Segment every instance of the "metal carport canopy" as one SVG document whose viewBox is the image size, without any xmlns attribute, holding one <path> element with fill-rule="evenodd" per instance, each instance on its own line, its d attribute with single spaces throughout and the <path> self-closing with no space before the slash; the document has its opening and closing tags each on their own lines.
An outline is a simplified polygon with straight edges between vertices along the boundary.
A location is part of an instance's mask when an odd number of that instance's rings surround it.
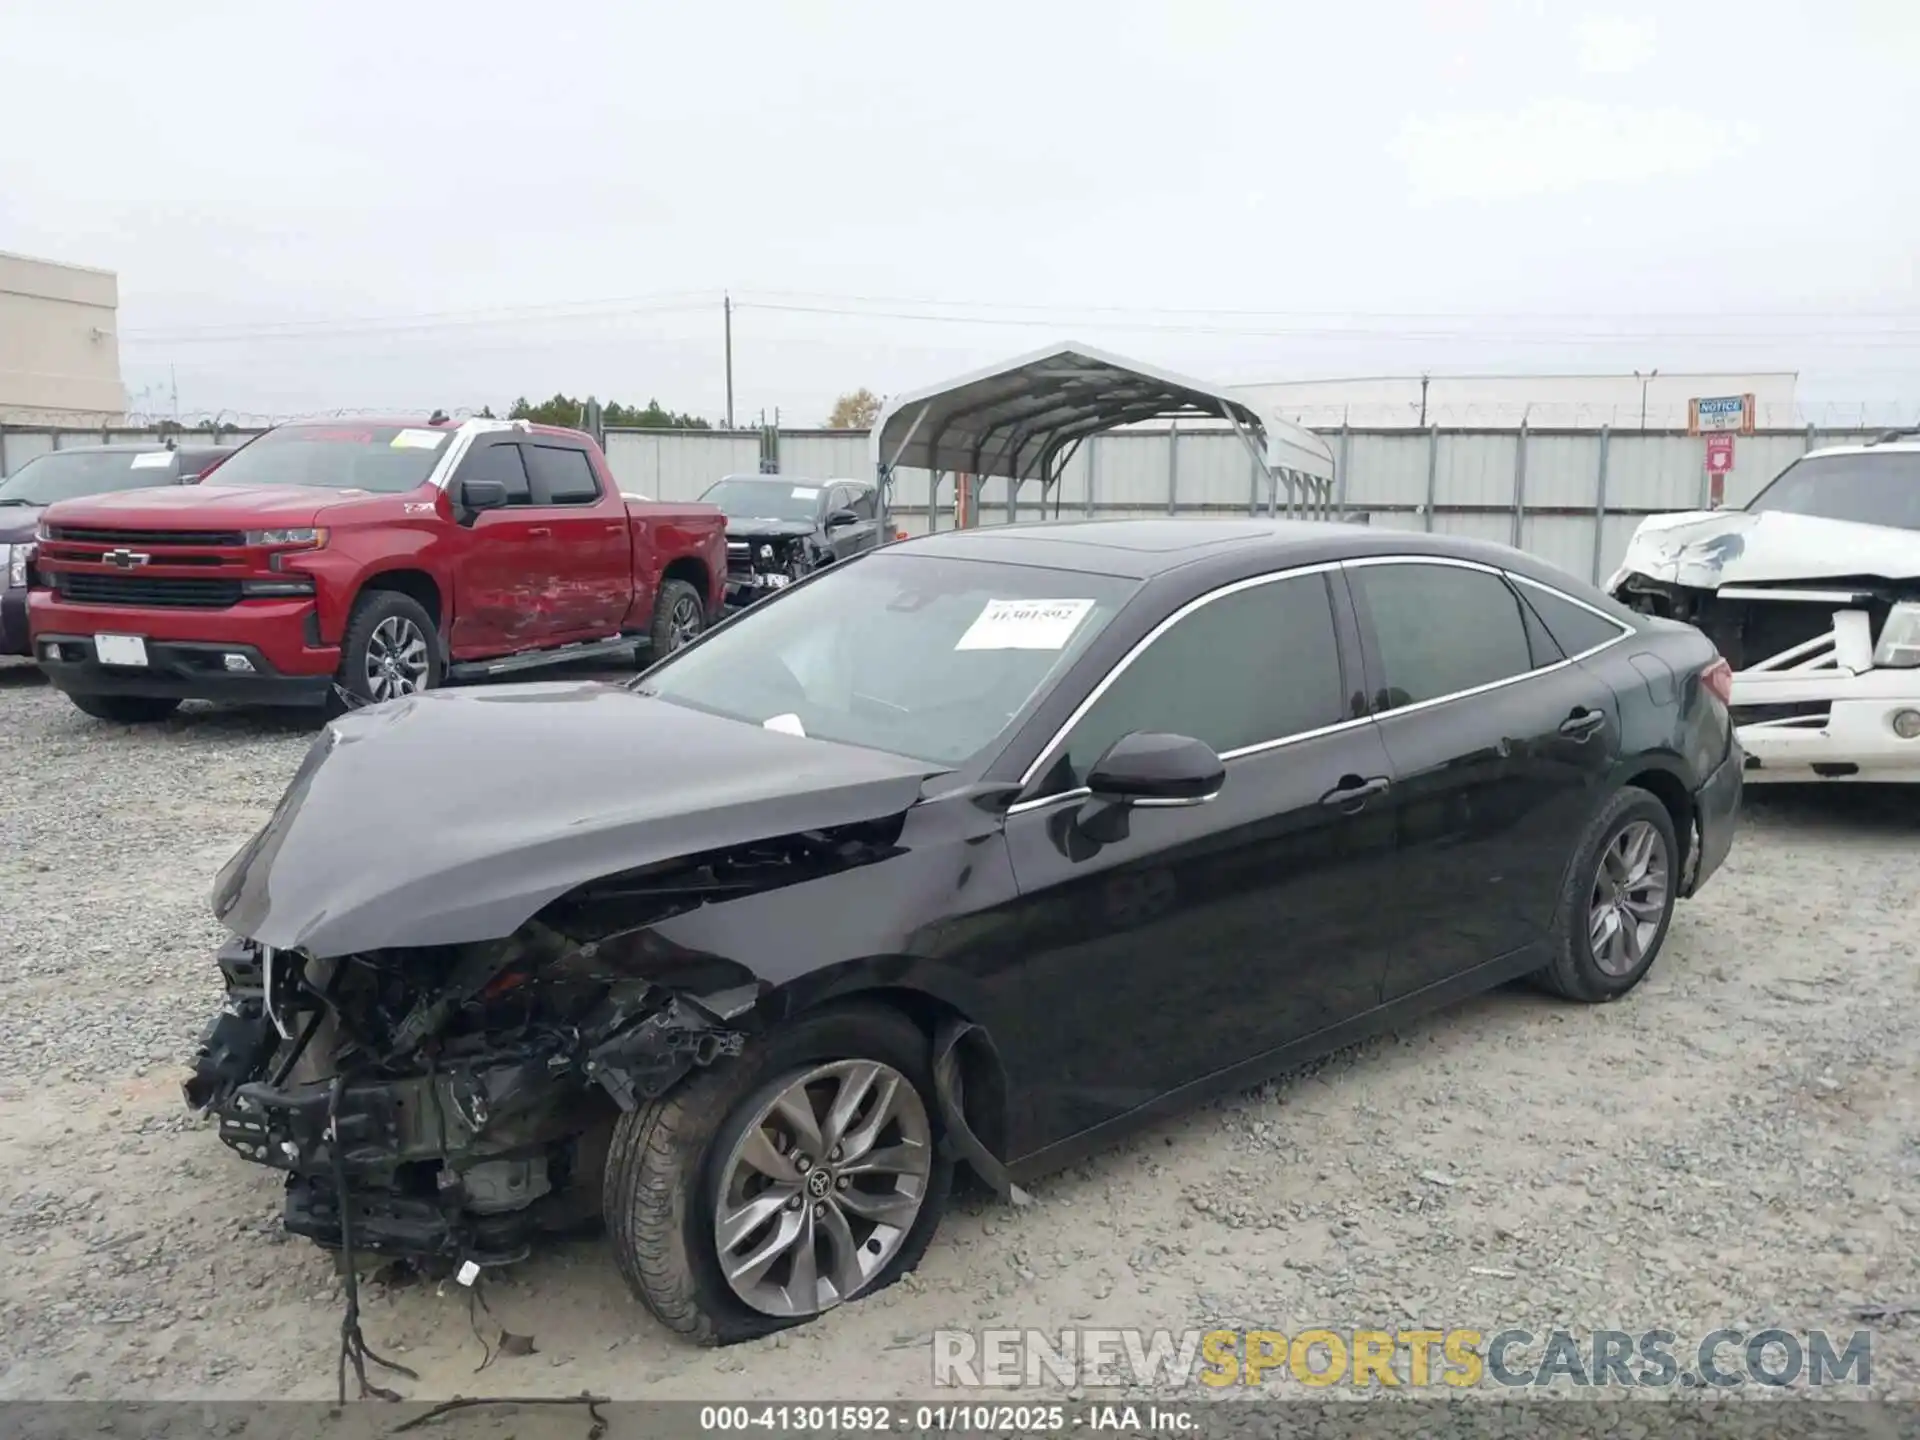
<svg viewBox="0 0 1920 1440">
<path fill-rule="evenodd" d="M 892 397 L 870 432 L 875 474 L 885 496 L 893 473 L 904 466 L 930 471 L 935 488 L 944 473 L 1007 477 L 1014 487 L 1032 477 L 1053 484 L 1082 440 L 1101 431 L 1160 418 L 1202 417 L 1228 423 L 1241 438 L 1267 480 L 1268 510 L 1277 508 L 1279 483 L 1287 487 L 1289 512 L 1322 512 L 1330 505 L 1334 470 L 1333 452 L 1317 435 L 1220 388 L 1079 343 L 1061 343 L 927 388 Z"/>
</svg>

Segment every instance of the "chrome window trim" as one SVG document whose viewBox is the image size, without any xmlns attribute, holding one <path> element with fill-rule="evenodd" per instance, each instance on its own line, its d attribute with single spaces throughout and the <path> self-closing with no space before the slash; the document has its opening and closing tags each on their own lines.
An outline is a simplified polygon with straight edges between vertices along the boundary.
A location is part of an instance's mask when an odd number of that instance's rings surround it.
<svg viewBox="0 0 1920 1440">
<path fill-rule="evenodd" d="M 1369 556 L 1310 564 L 1234 582 L 1191 600 L 1153 628 L 1123 656 L 1058 729 L 1019 781 L 1023 791 L 1055 755 L 1063 739 L 1105 692 L 1145 649 L 1175 624 L 1214 599 L 1294 576 L 1390 564 L 1428 564 L 1478 571 L 1551 594 L 1615 626 L 1620 632 L 1612 638 L 1561 660 L 1482 685 L 1221 753 L 1222 764 L 1375 722 L 1385 717 L 1408 714 L 1479 695 L 1571 666 L 1605 650 L 1637 633 L 1630 625 L 1553 586 L 1497 566 L 1450 556 L 1408 554 Z M 1005 811 L 1009 817 L 1065 802 L 1090 798 L 1091 791 L 1082 786 L 1052 795 L 1016 802 Z"/>
<path fill-rule="evenodd" d="M 1117 661 L 1064 721 L 1020 777 L 1019 784 L 1023 791 L 1055 756 L 1063 740 L 1091 708 L 1148 647 L 1184 618 L 1218 599 L 1282 580 L 1313 574 L 1325 574 L 1339 569 L 1340 561 L 1326 561 L 1292 567 L 1231 582 L 1188 601 L 1158 623 Z M 1364 721 L 1347 721 L 1317 730 L 1241 748 L 1218 757 L 1224 762 L 1233 758 Z M 1039 800 L 1023 801 L 1009 809 L 1009 814 L 1044 803 L 1058 801 L 1076 792 L 1071 791 Z M 1338 631 L 1330 600 L 1329 616 L 1337 641 Z"/>
</svg>

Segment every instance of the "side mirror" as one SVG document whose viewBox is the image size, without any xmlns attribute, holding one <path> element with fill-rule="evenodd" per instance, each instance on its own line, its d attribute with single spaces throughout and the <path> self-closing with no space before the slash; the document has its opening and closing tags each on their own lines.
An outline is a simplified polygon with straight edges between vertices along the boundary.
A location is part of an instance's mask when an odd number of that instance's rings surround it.
<svg viewBox="0 0 1920 1440">
<path fill-rule="evenodd" d="M 1185 736 L 1138 731 L 1119 738 L 1093 765 L 1085 782 L 1093 799 L 1121 805 L 1184 806 L 1206 803 L 1217 795 L 1226 779 L 1223 763 L 1210 745 Z"/>
<path fill-rule="evenodd" d="M 489 480 L 468 479 L 461 482 L 459 492 L 460 503 L 464 509 L 475 512 L 504 507 L 508 502 L 508 490 L 503 482 Z"/>
<path fill-rule="evenodd" d="M 859 523 L 859 518 L 851 509 L 839 509 L 828 513 L 825 522 L 825 528 L 829 530 Z"/>
</svg>

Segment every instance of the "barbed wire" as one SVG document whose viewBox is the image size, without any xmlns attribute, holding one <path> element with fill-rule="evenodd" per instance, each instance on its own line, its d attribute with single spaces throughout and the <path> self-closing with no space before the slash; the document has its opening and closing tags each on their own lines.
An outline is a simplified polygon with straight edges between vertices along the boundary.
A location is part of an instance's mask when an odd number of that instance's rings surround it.
<svg viewBox="0 0 1920 1440">
<path fill-rule="evenodd" d="M 1532 429 L 1684 431 L 1689 425 L 1688 405 L 1657 402 L 1642 409 L 1639 404 L 1516 400 L 1429 404 L 1423 421 L 1419 405 L 1400 402 L 1324 403 L 1300 406 L 1270 405 L 1272 413 L 1316 431 L 1458 429 L 1518 430 L 1524 425 Z M 272 411 L 193 408 L 179 412 L 137 409 L 110 416 L 97 412 L 81 418 L 68 411 L 0 407 L 0 426 L 14 430 L 33 429 L 72 434 L 258 431 L 294 421 L 414 415 L 423 411 L 419 405 L 397 404 Z M 1906 400 L 1760 402 L 1756 407 L 1756 429 L 1767 430 L 1875 431 L 1920 423 L 1920 402 Z M 444 410 L 452 420 L 478 417 L 485 406 L 456 406 Z"/>
</svg>

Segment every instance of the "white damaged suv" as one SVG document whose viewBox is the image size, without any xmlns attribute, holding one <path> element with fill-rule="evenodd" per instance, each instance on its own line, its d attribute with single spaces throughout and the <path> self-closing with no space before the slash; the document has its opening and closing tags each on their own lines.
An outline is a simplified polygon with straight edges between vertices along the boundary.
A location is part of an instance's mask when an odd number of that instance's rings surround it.
<svg viewBox="0 0 1920 1440">
<path fill-rule="evenodd" d="M 1920 782 L 1920 430 L 1889 432 L 1874 442 L 1813 450 L 1783 471 L 1742 509 L 1657 515 L 1642 522 L 1607 590 L 1640 611 L 1688 621 L 1706 633 L 1733 667 L 1732 705 L 1740 742 L 1748 757 L 1747 782 L 1844 780 Z"/>
</svg>

